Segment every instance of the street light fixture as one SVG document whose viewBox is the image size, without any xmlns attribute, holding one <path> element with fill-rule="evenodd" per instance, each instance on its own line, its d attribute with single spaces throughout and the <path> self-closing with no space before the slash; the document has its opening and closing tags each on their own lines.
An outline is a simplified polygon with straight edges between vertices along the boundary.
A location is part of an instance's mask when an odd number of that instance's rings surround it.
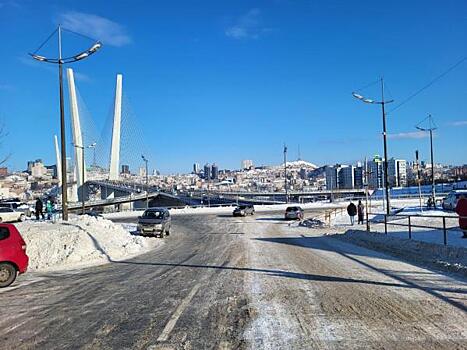
<svg viewBox="0 0 467 350">
<path fill-rule="evenodd" d="M 37 61 L 54 64 L 58 64 L 59 70 L 59 83 L 60 105 L 60 120 L 61 142 L 61 160 L 62 192 L 62 219 L 67 222 L 68 218 L 67 189 L 66 152 L 65 127 L 64 105 L 63 88 L 63 70 L 62 65 L 79 61 L 88 57 L 98 51 L 102 47 L 102 43 L 96 40 L 91 47 L 84 51 L 75 55 L 67 57 L 62 57 L 62 30 L 66 30 L 59 25 L 57 29 L 42 43 L 40 47 L 33 52 L 28 54 Z M 48 58 L 37 53 L 56 32 L 58 35 L 58 58 Z M 81 34 L 75 33 L 82 36 Z"/>
<path fill-rule="evenodd" d="M 433 205 L 436 206 L 435 197 L 435 185 L 434 166 L 433 145 L 433 131 L 437 129 L 437 127 L 434 122 L 431 114 L 429 114 L 427 118 L 421 122 L 416 126 L 415 127 L 419 130 L 423 132 L 429 132 L 430 138 L 430 143 L 431 161 L 432 179 L 431 178 L 432 185 L 431 183 L 432 190 L 431 197 Z M 423 123 L 423 122 L 428 119 L 429 128 L 424 128 L 419 125 Z"/>
<path fill-rule="evenodd" d="M 148 205 L 148 160 L 144 157 L 146 156 L 142 155 L 142 158 L 145 163 L 145 167 L 146 183 L 146 208 L 147 210 L 149 206 Z"/>
<path fill-rule="evenodd" d="M 386 119 L 385 107 L 385 103 L 386 104 L 394 102 L 394 100 L 384 100 L 384 82 L 382 77 L 381 79 L 381 101 L 378 101 L 371 99 L 366 98 L 360 94 L 353 92 L 352 95 L 359 100 L 365 103 L 372 104 L 378 104 L 382 106 L 383 131 L 384 153 L 384 177 L 386 201 L 386 214 L 389 215 L 390 213 L 389 183 L 388 178 L 388 165 L 387 142 Z"/>
</svg>

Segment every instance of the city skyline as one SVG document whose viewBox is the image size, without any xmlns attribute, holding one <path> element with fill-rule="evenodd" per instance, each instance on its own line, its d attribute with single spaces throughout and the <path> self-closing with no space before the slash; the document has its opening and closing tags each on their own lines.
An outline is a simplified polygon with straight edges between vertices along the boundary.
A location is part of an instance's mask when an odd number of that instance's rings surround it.
<svg viewBox="0 0 467 350">
<path fill-rule="evenodd" d="M 381 116 L 378 108 L 361 104 L 350 93 L 384 75 L 390 97 L 395 99 L 394 108 L 466 55 L 459 43 L 467 32 L 467 25 L 460 14 L 466 6 L 461 0 L 447 5 L 424 4 L 424 19 L 417 21 L 418 3 L 404 4 L 404 15 L 399 12 L 401 2 L 390 3 L 384 10 L 368 8 L 367 4 L 321 4 L 319 8 L 312 4 L 262 1 L 219 4 L 207 1 L 207 13 L 199 13 L 193 4 L 150 4 L 153 14 L 141 17 L 142 2 L 137 2 L 130 11 L 118 3 L 110 11 L 102 5 L 85 1 L 77 5 L 58 1 L 40 5 L 25 1 L 16 6 L 1 1 L 0 28 L 4 36 L 3 72 L 0 78 L 0 118 L 8 133 L 0 151 L 13 154 L 6 164 L 13 170 L 21 170 L 29 159 L 43 158 L 46 164 L 55 164 L 53 135 L 58 134 L 58 120 L 56 72 L 34 62 L 26 55 L 60 23 L 103 41 L 102 53 L 74 66 L 78 88 L 99 129 L 103 129 L 112 99 L 115 75 L 120 72 L 125 75 L 124 87 L 140 124 L 155 126 L 144 128 L 150 166 L 165 174 L 190 171 L 193 162 L 212 159 L 222 168 L 237 169 L 242 160 L 251 159 L 254 164 L 274 165 L 281 163 L 283 142 L 288 143 L 290 159 L 298 158 L 298 143 L 302 159 L 318 164 L 352 163 L 382 152 Z M 388 115 L 389 156 L 412 161 L 416 148 L 420 151 L 421 159 L 429 162 L 429 139 L 414 128 L 430 112 L 440 128 L 435 132 L 435 163 L 458 165 L 467 163 L 463 149 L 467 149 L 465 134 L 467 126 L 463 87 L 467 70 L 465 61 L 395 112 Z M 363 91 L 371 97 L 378 99 L 378 88 L 373 86 Z M 185 23 L 175 30 L 165 17 Z M 141 29 L 154 21 L 154 31 L 145 32 Z M 171 132 L 163 133 L 155 125 L 167 125 Z M 360 39 L 348 44 L 345 39 L 350 36 Z M 381 28 L 373 26 L 377 18 L 381 21 Z M 439 22 L 439 18 L 450 18 L 449 23 Z M 69 126 L 69 109 L 66 105 L 67 122 Z M 398 26 L 392 27 L 396 15 Z"/>
</svg>

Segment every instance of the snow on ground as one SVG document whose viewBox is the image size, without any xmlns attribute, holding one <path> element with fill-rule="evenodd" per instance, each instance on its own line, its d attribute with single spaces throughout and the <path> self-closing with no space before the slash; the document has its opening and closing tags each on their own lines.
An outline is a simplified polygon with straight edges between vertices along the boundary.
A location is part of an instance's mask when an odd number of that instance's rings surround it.
<svg viewBox="0 0 467 350">
<path fill-rule="evenodd" d="M 334 209 L 346 207 L 347 203 L 343 202 L 337 202 L 333 203 L 325 202 L 316 202 L 312 203 L 301 204 L 297 203 L 265 205 L 254 205 L 256 213 L 264 213 L 276 211 L 285 211 L 286 208 L 290 206 L 299 206 L 305 209 Z M 176 209 L 170 209 L 171 215 L 184 215 L 188 214 L 192 215 L 201 214 L 231 214 L 235 206 L 222 206 L 220 207 L 188 207 Z M 104 214 L 104 217 L 108 219 L 129 218 L 135 218 L 141 215 L 143 211 L 126 211 Z"/>
<path fill-rule="evenodd" d="M 393 201 L 392 206 L 401 209 L 395 216 L 391 216 L 388 220 L 388 233 L 391 237 L 409 239 L 408 218 L 406 215 L 410 215 L 411 225 L 426 227 L 412 227 L 412 239 L 431 243 L 444 244 L 443 218 L 439 216 L 444 216 L 447 229 L 447 244 L 451 246 L 455 246 L 467 248 L 467 239 L 462 238 L 463 235 L 459 228 L 457 214 L 439 209 L 433 210 L 429 210 L 425 207 L 421 212 L 417 202 L 412 200 L 404 202 L 398 201 Z M 331 218 L 331 225 L 335 227 L 350 228 L 365 230 L 367 225 L 350 225 L 350 219 L 345 210 L 338 210 Z M 383 213 L 383 207 L 380 205 L 371 208 L 371 212 L 376 214 L 369 215 L 371 232 L 380 233 L 385 233 L 384 220 L 384 216 L 376 213 Z"/>
<path fill-rule="evenodd" d="M 402 238 L 392 233 L 387 235 L 373 232 L 369 233 L 365 231 L 356 229 L 358 230 L 348 230 L 343 234 L 336 234 L 333 237 L 370 249 L 380 251 L 412 262 L 419 263 L 450 271 L 454 271 L 467 275 L 467 250 L 465 247 L 430 243 L 424 240 Z"/>
<path fill-rule="evenodd" d="M 102 264 L 115 260 L 123 260 L 143 253 L 161 244 L 162 240 L 132 235 L 130 231 L 134 231 L 134 226 L 128 226 L 126 230 L 122 225 L 114 223 L 106 219 L 87 216 L 72 217 L 67 223 L 61 221 L 56 223 L 46 222 L 27 221 L 16 225 L 27 244 L 27 253 L 30 259 L 29 270 L 35 270 L 39 271 L 72 269 Z"/>
</svg>

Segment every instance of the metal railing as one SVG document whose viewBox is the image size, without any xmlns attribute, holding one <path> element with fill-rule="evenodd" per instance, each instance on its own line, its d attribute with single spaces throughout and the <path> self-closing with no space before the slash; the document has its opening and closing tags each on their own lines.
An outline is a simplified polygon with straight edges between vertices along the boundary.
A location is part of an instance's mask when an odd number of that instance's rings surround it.
<svg viewBox="0 0 467 350">
<path fill-rule="evenodd" d="M 367 227 L 370 232 L 371 230 L 371 225 L 384 224 L 384 233 L 387 234 L 392 232 L 388 230 L 388 226 L 392 226 L 407 227 L 408 238 L 411 239 L 414 233 L 414 228 L 431 229 L 437 231 L 442 231 L 443 235 L 443 241 L 444 245 L 448 245 L 448 231 L 457 231 L 461 233 L 464 231 L 459 227 L 458 222 L 459 218 L 467 219 L 467 216 L 432 215 L 414 214 L 400 214 L 402 213 L 388 215 L 384 213 L 368 213 L 374 217 L 371 219 L 366 218 L 368 223 Z M 416 223 L 417 219 L 424 219 L 428 218 L 438 220 L 439 225 L 432 224 L 434 225 Z"/>
</svg>

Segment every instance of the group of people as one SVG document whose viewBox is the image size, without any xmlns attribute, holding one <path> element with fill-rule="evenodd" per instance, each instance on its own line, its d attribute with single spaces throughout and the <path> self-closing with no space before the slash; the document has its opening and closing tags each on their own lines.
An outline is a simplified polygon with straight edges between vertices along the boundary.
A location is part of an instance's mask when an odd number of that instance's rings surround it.
<svg viewBox="0 0 467 350">
<path fill-rule="evenodd" d="M 47 220 L 50 220 L 55 221 L 56 217 L 57 210 L 55 201 L 51 198 L 46 199 L 45 207 L 45 211 L 47 216 Z M 45 219 L 44 210 L 44 204 L 40 197 L 36 200 L 35 207 L 35 212 L 36 220 Z"/>
<path fill-rule="evenodd" d="M 350 218 L 350 221 L 351 225 L 354 225 L 355 219 L 355 217 L 358 213 L 358 224 L 363 224 L 364 222 L 364 211 L 365 207 L 360 199 L 357 206 L 351 201 L 349 205 L 347 207 L 347 212 Z"/>
</svg>

